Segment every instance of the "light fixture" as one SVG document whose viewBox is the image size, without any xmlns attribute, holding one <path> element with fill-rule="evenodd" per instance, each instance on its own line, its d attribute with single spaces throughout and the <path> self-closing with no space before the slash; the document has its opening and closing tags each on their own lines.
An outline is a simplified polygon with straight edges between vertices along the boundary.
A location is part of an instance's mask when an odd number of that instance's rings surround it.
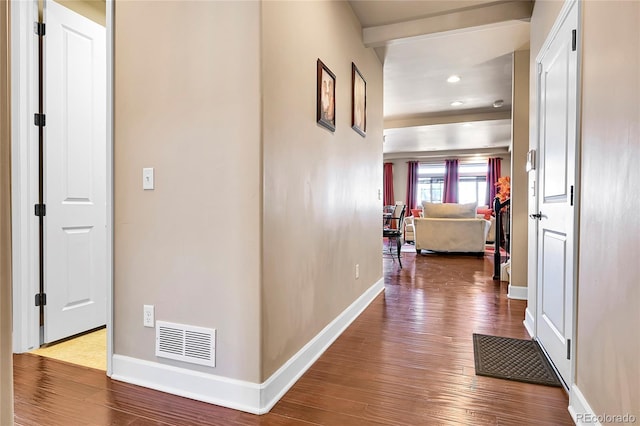
<svg viewBox="0 0 640 426">
<path fill-rule="evenodd" d="M 456 75 L 452 75 L 447 78 L 447 82 L 452 83 L 456 83 L 460 81 L 461 80 L 460 76 Z"/>
<path fill-rule="evenodd" d="M 493 106 L 494 108 L 498 108 L 503 106 L 504 102 L 502 99 L 497 99 L 499 100 L 494 101 Z"/>
<path fill-rule="evenodd" d="M 459 100 L 457 100 L 450 103 L 451 106 L 456 107 L 460 106 L 464 104 L 465 103 Z"/>
</svg>

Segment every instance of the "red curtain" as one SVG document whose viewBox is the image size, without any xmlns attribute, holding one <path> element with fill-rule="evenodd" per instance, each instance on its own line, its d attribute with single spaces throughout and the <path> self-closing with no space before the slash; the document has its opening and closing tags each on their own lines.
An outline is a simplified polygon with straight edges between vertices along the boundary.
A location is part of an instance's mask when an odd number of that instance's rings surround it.
<svg viewBox="0 0 640 426">
<path fill-rule="evenodd" d="M 393 163 L 384 163 L 383 176 L 383 205 L 387 206 L 395 204 L 394 200 L 393 181 Z"/>
<path fill-rule="evenodd" d="M 409 211 L 416 208 L 417 197 L 418 175 L 418 161 L 411 161 L 407 162 L 408 166 L 407 185 L 407 194 L 406 199 L 407 211 Z"/>
<path fill-rule="evenodd" d="M 501 158 L 488 158 L 488 165 L 486 181 L 487 185 L 486 188 L 486 204 L 490 207 L 488 208 L 493 208 L 494 201 L 497 191 L 495 184 L 501 176 Z"/>
<path fill-rule="evenodd" d="M 445 160 L 445 166 L 444 189 L 443 187 L 444 194 L 443 203 L 458 203 L 458 182 L 459 178 L 458 167 L 458 159 L 452 160 Z"/>
</svg>

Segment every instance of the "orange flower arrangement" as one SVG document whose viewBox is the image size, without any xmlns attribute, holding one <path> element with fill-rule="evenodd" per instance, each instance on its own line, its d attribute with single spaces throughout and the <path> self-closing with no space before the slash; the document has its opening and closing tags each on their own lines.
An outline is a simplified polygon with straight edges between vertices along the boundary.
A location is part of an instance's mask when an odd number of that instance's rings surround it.
<svg viewBox="0 0 640 426">
<path fill-rule="evenodd" d="M 506 176 L 498 179 L 498 181 L 494 184 L 497 188 L 497 196 L 502 204 L 505 201 L 510 198 L 510 176 Z"/>
</svg>

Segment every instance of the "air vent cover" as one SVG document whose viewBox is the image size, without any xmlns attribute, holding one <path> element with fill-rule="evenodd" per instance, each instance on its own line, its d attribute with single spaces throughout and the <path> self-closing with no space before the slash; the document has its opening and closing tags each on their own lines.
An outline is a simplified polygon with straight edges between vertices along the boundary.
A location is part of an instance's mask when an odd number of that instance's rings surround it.
<svg viewBox="0 0 640 426">
<path fill-rule="evenodd" d="M 156 321 L 156 356 L 177 360 L 190 363 L 208 366 L 215 367 L 215 342 L 216 330 L 205 328 L 167 322 Z"/>
</svg>

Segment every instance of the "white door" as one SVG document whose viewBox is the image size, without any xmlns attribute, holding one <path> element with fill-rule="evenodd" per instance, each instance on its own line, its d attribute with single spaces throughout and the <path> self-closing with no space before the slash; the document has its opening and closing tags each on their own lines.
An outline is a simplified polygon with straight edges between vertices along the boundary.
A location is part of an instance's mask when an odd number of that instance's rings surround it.
<svg viewBox="0 0 640 426">
<path fill-rule="evenodd" d="M 571 360 L 571 338 L 573 330 L 574 266 L 574 218 L 573 192 L 575 185 L 577 106 L 577 52 L 574 48 L 575 40 L 574 30 L 577 30 L 577 9 L 575 4 L 546 51 L 542 53 L 539 69 L 539 128 L 540 171 L 538 189 L 539 220 L 538 233 L 537 333 L 538 340 L 558 370 L 566 384 L 570 384 Z"/>
<path fill-rule="evenodd" d="M 45 18 L 46 27 L 44 65 L 45 82 L 44 95 L 46 120 L 44 146 L 45 206 L 45 292 L 47 297 L 44 321 L 44 342 L 48 343 L 104 325 L 107 313 L 106 248 L 106 49 L 105 28 L 74 12 L 52 1 L 46 1 Z"/>
</svg>

